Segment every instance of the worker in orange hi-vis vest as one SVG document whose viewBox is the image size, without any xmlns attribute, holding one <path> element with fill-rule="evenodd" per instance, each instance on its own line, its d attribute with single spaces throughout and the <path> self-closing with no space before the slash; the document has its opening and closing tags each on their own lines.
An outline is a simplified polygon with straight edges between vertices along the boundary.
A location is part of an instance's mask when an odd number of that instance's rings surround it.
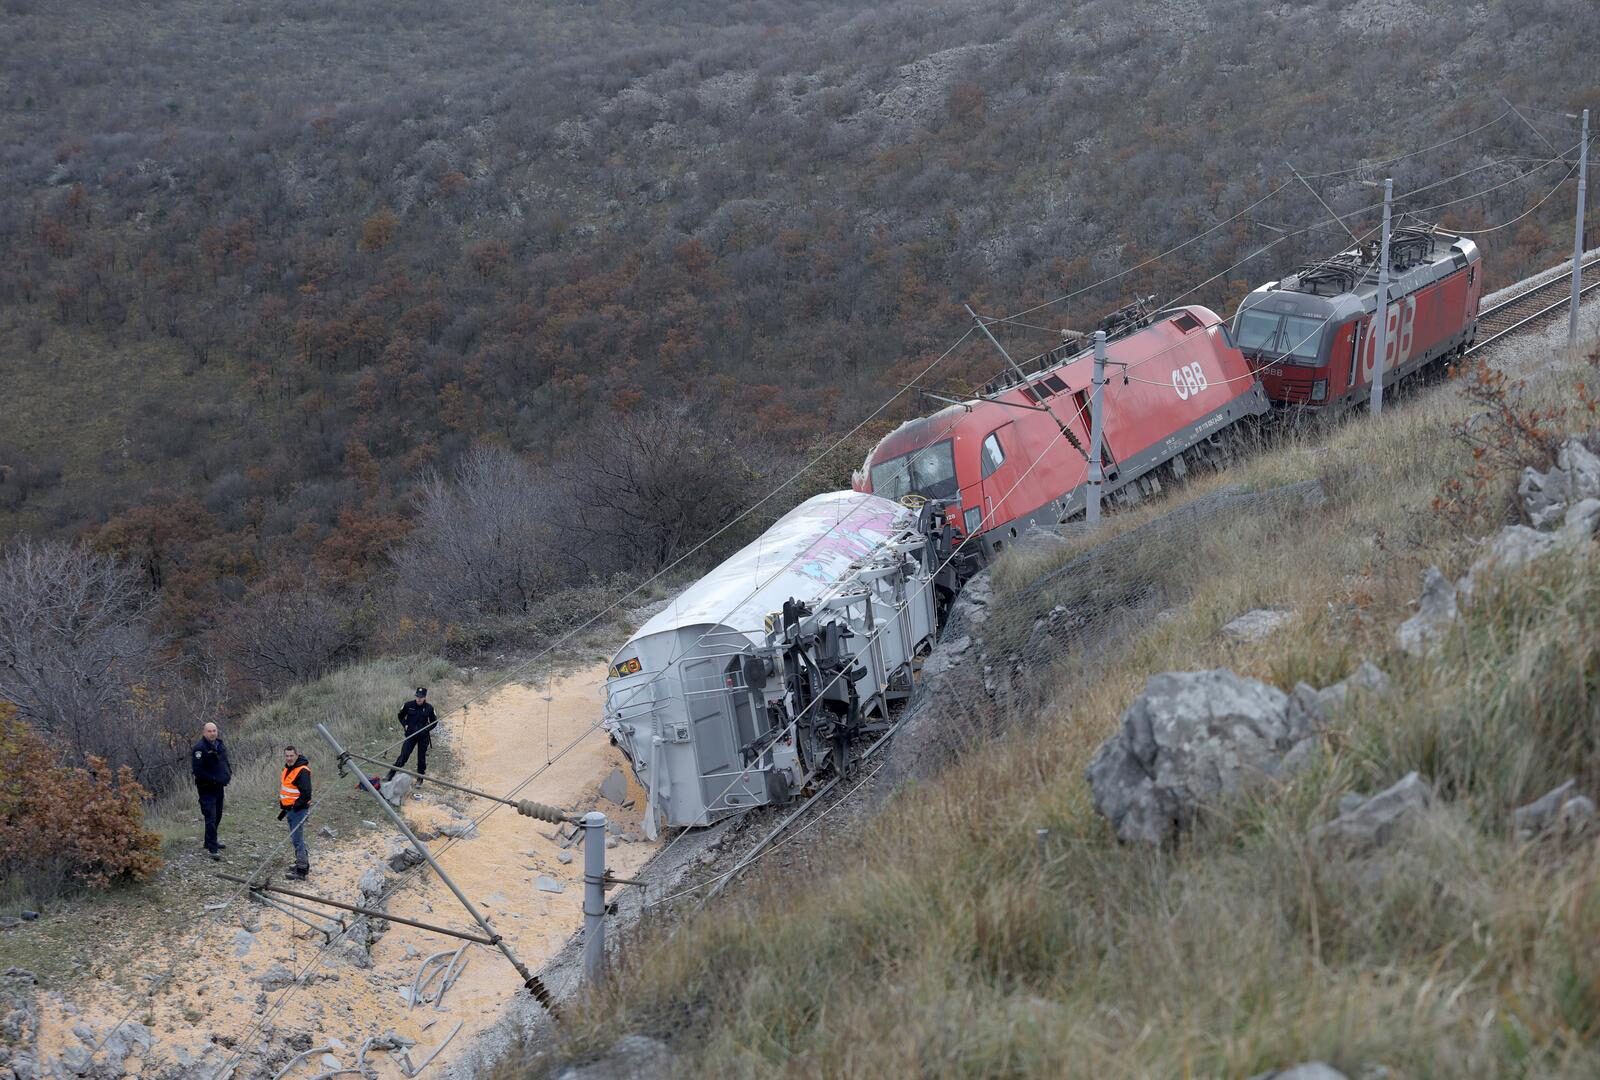
<svg viewBox="0 0 1600 1080">
<path fill-rule="evenodd" d="M 309 813 L 312 796 L 312 783 L 308 760 L 291 745 L 284 750 L 285 765 L 280 782 L 279 799 L 280 807 L 279 820 L 287 820 L 295 855 L 295 867 L 288 872 L 288 876 L 303 881 L 309 873 L 309 856 L 302 826 Z"/>
</svg>

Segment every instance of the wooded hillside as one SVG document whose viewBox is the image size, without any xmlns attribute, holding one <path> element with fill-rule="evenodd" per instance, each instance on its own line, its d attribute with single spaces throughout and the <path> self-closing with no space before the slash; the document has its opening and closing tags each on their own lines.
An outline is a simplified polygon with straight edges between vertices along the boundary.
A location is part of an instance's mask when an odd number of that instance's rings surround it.
<svg viewBox="0 0 1600 1080">
<path fill-rule="evenodd" d="M 250 649 L 226 636 L 242 615 L 286 611 L 325 630 L 317 655 L 346 655 L 398 617 L 384 597 L 397 562 L 422 574 L 451 554 L 416 550 L 415 524 L 466 511 L 471 478 L 500 477 L 526 493 L 518 508 L 496 502 L 536 564 L 459 601 L 409 579 L 404 609 L 445 622 L 515 615 L 551 587 L 665 565 L 869 410 L 962 334 L 962 301 L 992 315 L 1018 311 L 1137 266 L 1113 282 L 1019 319 L 1004 340 L 1025 354 L 1137 293 L 1171 299 L 1282 235 L 1328 215 L 1284 161 L 1307 175 L 1341 214 L 1373 204 L 1362 178 L 1392 172 L 1401 192 L 1464 173 L 1409 200 L 1415 210 L 1493 189 L 1432 213 L 1461 228 L 1491 227 L 1532 209 L 1569 170 L 1546 163 L 1577 140 L 1557 111 L 1509 115 L 1494 91 L 1543 111 L 1600 99 L 1600 70 L 1577 28 L 1594 14 L 1586 0 L 1510 0 L 1467 9 L 1437 0 L 1288 3 L 797 1 L 430 4 L 421 0 L 2 3 L 0 93 L 0 375 L 9 408 L 0 433 L 0 533 L 76 537 L 136 560 L 161 598 L 160 630 L 232 663 Z M 1571 184 L 1515 225 L 1483 237 L 1492 286 L 1559 259 L 1570 245 Z M 1187 297 L 1227 309 L 1246 289 L 1348 239 L 1334 226 L 1287 240 Z M 957 389 L 992 374 L 997 358 L 969 341 L 927 379 Z M 806 483 L 815 491 L 845 479 L 876 426 Z M 1288 183 L 1274 198 L 1160 262 L 1142 263 Z M 1383 170 L 1349 171 L 1483 126 L 1479 132 Z M 924 407 L 908 394 L 882 422 Z"/>
</svg>

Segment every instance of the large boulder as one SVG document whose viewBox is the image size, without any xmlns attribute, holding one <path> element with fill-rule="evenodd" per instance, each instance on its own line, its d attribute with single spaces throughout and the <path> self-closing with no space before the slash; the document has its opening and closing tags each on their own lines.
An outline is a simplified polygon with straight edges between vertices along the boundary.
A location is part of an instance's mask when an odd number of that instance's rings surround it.
<svg viewBox="0 0 1600 1080">
<path fill-rule="evenodd" d="M 1424 814 L 1431 802 L 1431 790 L 1415 771 L 1388 788 L 1370 797 L 1347 796 L 1340 802 L 1340 813 L 1335 819 L 1312 830 L 1310 836 L 1313 843 L 1347 857 L 1360 857 L 1391 843 L 1409 831 Z"/>
<path fill-rule="evenodd" d="M 1292 696 L 1266 684 L 1220 669 L 1200 672 L 1173 672 L 1154 676 L 1124 714 L 1119 731 L 1098 750 L 1087 771 L 1096 810 L 1110 821 L 1121 840 L 1165 844 L 1191 825 L 1203 808 L 1291 772 L 1309 757 L 1324 721 L 1316 691 L 1301 685 Z"/>
</svg>

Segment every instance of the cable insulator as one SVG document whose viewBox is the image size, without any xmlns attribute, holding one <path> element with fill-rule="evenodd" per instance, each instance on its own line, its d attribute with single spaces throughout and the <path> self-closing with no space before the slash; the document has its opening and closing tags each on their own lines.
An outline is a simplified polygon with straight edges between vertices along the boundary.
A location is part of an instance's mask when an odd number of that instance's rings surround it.
<svg viewBox="0 0 1600 1080">
<path fill-rule="evenodd" d="M 563 1012 L 540 978 L 535 975 L 530 975 L 525 982 L 525 986 L 536 1000 L 550 1013 L 553 1018 L 559 1020 L 564 1019 Z"/>
<path fill-rule="evenodd" d="M 529 817 L 557 824 L 564 824 L 569 822 L 571 817 L 568 813 L 560 809 L 530 800 L 518 800 L 515 805 L 519 814 Z"/>
</svg>

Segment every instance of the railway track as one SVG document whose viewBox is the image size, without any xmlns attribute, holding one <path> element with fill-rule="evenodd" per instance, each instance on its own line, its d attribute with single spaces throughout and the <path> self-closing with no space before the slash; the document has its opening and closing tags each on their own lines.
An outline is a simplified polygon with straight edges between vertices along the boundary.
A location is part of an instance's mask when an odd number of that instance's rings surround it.
<svg viewBox="0 0 1600 1080">
<path fill-rule="evenodd" d="M 1463 354 L 1470 356 L 1508 337 L 1527 330 L 1559 312 L 1567 311 L 1570 298 L 1570 277 L 1562 275 L 1540 285 L 1534 286 L 1479 313 L 1479 340 Z M 1600 255 L 1583 264 L 1584 276 L 1588 283 L 1583 286 L 1579 296 L 1589 296 L 1600 284 Z"/>
</svg>

